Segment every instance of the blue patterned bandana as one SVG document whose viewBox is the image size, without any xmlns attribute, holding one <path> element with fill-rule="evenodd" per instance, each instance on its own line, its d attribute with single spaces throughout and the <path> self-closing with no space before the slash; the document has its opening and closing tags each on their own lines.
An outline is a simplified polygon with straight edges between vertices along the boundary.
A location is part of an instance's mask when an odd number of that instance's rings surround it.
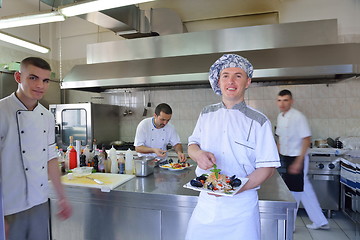
<svg viewBox="0 0 360 240">
<path fill-rule="evenodd" d="M 235 54 L 226 54 L 221 57 L 210 67 L 209 76 L 209 80 L 212 88 L 215 93 L 219 95 L 222 95 L 221 90 L 218 83 L 219 78 L 222 70 L 228 68 L 237 67 L 243 69 L 250 79 L 251 77 L 252 79 L 253 71 L 253 67 L 251 63 L 245 58 Z"/>
</svg>

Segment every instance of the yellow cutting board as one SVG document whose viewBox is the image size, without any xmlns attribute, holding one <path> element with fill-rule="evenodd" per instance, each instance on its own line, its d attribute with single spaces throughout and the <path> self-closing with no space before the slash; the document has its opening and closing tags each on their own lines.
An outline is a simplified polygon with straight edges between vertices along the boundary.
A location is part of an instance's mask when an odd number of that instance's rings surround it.
<svg viewBox="0 0 360 240">
<path fill-rule="evenodd" d="M 105 184 L 99 184 L 92 180 L 85 177 L 74 177 L 76 176 L 69 177 L 68 174 L 61 177 L 61 180 L 64 185 L 76 186 L 87 187 L 103 189 L 107 189 L 111 190 L 124 183 L 135 177 L 134 175 L 121 174 L 101 173 L 92 173 L 89 177 L 102 181 Z"/>
</svg>

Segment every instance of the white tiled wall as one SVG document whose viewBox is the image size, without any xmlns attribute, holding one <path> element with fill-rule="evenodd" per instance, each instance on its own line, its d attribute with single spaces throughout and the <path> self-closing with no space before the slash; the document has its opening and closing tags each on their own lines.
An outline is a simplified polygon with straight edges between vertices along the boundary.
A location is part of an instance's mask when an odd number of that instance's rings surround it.
<svg viewBox="0 0 360 240">
<path fill-rule="evenodd" d="M 250 87 L 245 94 L 245 101 L 251 106 L 264 113 L 271 121 L 274 126 L 279 112 L 276 103 L 276 98 L 279 91 L 283 89 L 288 89 L 292 91 L 295 100 L 294 107 L 303 112 L 308 118 L 313 135 L 313 139 L 344 136 L 360 136 L 360 79 L 353 78 L 332 84 L 295 85 L 277 86 Z M 133 115 L 121 116 L 120 128 L 121 128 L 120 136 L 121 140 L 129 141 L 133 141 L 137 125 L 143 118 L 153 116 L 155 106 L 160 103 L 165 102 L 169 104 L 173 110 L 173 116 L 171 122 L 176 128 L 183 143 L 187 143 L 188 136 L 191 135 L 197 119 L 202 108 L 207 105 L 221 101 L 220 97 L 214 94 L 210 88 L 201 88 L 203 89 L 167 90 L 151 90 L 150 95 L 151 108 L 147 108 L 147 116 L 142 116 L 144 108 L 143 91 L 138 91 L 134 90 L 131 94 L 131 105 Z M 125 104 L 124 93 L 102 93 L 103 99 L 96 98 L 91 101 L 114 104 L 129 108 L 129 93 Z M 145 92 L 146 96 L 150 92 Z"/>
</svg>

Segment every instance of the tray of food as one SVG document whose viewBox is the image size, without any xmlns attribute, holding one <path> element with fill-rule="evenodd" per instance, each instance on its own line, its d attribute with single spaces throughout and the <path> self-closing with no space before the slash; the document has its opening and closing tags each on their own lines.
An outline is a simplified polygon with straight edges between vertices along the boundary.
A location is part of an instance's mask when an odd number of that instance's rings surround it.
<svg viewBox="0 0 360 240">
<path fill-rule="evenodd" d="M 179 162 L 181 163 L 170 163 L 158 166 L 161 168 L 166 169 L 167 169 L 171 171 L 177 171 L 189 168 L 193 166 L 194 165 L 192 165 L 186 162 L 184 163 Z"/>
<path fill-rule="evenodd" d="M 210 174 L 204 174 L 193 179 L 189 182 L 184 185 L 183 187 L 191 189 L 197 191 L 202 191 L 218 195 L 227 196 L 233 196 L 246 184 L 249 179 L 247 178 L 238 178 L 234 175 L 230 177 L 220 173 L 220 169 L 217 169 L 214 163 L 214 168 Z"/>
</svg>

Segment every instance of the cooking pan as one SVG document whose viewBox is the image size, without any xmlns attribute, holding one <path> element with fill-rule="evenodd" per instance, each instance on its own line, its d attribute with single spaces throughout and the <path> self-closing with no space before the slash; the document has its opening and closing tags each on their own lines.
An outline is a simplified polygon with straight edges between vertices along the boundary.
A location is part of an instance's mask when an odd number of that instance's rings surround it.
<svg viewBox="0 0 360 240">
<path fill-rule="evenodd" d="M 117 147 L 121 147 L 125 145 L 125 142 L 121 140 L 117 140 L 119 141 L 113 141 L 109 144 L 112 145 L 116 148 Z"/>
</svg>

